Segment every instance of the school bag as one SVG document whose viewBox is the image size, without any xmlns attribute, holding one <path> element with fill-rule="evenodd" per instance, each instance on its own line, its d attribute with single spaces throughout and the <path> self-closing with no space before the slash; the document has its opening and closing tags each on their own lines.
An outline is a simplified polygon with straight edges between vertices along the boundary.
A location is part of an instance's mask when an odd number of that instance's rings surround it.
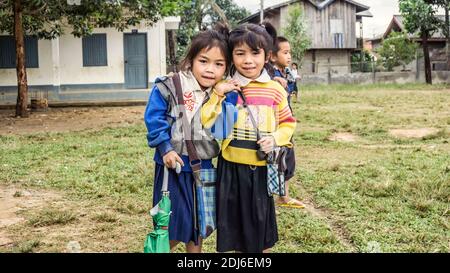
<svg viewBox="0 0 450 273">
<path fill-rule="evenodd" d="M 271 196 L 274 194 L 281 196 L 286 196 L 285 187 L 285 172 L 287 167 L 286 163 L 287 147 L 277 147 L 275 150 L 267 154 L 265 154 L 262 150 L 258 149 L 257 152 L 257 157 L 261 160 L 265 159 L 267 163 L 267 187 L 268 195 Z M 247 110 L 250 120 L 253 126 L 256 131 L 256 138 L 258 142 L 261 138 L 261 135 L 252 112 L 248 107 L 245 97 L 242 90 L 239 90 L 238 93 L 242 100 L 243 107 Z"/>
<path fill-rule="evenodd" d="M 195 183 L 194 186 L 194 220 L 195 230 L 199 232 L 200 236 L 205 239 L 216 229 L 216 178 L 217 176 L 215 168 L 207 169 L 201 169 L 201 161 L 198 156 L 197 152 L 190 135 L 189 136 L 190 128 L 189 123 L 187 119 L 179 74 L 175 73 L 173 77 L 173 81 L 175 86 L 177 98 L 177 103 L 179 107 L 179 116 L 182 120 L 182 124 L 190 165 L 192 169 Z"/>
</svg>

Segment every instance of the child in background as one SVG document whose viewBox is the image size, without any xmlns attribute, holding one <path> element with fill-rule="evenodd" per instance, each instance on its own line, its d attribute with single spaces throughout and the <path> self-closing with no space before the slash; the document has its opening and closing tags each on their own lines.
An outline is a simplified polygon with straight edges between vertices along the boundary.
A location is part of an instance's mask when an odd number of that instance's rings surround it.
<svg viewBox="0 0 450 273">
<path fill-rule="evenodd" d="M 293 92 L 292 82 L 294 79 L 290 73 L 289 69 L 288 69 L 291 62 L 291 50 L 289 42 L 286 38 L 279 36 L 277 38 L 275 29 L 269 27 L 265 27 L 271 35 L 276 37 L 275 42 L 271 56 L 271 61 L 273 65 L 274 73 L 273 78 L 283 84 L 288 94 L 290 94 Z M 295 166 L 295 157 L 294 148 L 288 150 L 288 153 L 286 157 L 286 162 L 288 167 L 285 173 L 285 177 L 286 185 L 285 183 L 286 195 L 284 196 L 280 196 L 278 200 L 279 205 L 284 207 L 299 208 L 304 208 L 304 204 L 298 200 L 289 196 L 289 180 L 294 176 Z M 290 95 L 288 96 L 288 102 L 290 102 Z"/>
<path fill-rule="evenodd" d="M 161 189 L 163 181 L 164 165 L 169 169 L 169 179 L 168 188 L 170 195 L 172 211 L 168 229 L 171 251 L 180 242 L 185 243 L 187 253 L 201 252 L 202 240 L 195 228 L 194 217 L 196 210 L 194 200 L 195 189 L 194 180 L 185 143 L 181 118 L 179 119 L 176 93 L 172 76 L 156 79 L 154 87 L 150 94 L 144 118 L 148 132 L 147 137 L 149 146 L 156 149 L 154 158 L 155 162 L 155 170 L 153 200 L 155 206 L 161 198 Z M 203 169 L 213 168 L 211 159 L 217 156 L 219 152 L 219 145 L 202 127 L 200 121 L 200 110 L 203 102 L 208 99 L 211 93 L 211 88 L 219 81 L 223 79 L 230 62 L 229 50 L 227 42 L 228 32 L 227 27 L 219 26 L 217 30 L 208 30 L 200 33 L 194 37 L 186 56 L 181 65 L 182 72 L 179 73 L 187 117 L 190 125 L 195 127 L 191 132 L 191 136 Z M 173 169 L 178 161 L 182 167 L 181 172 L 178 176 Z"/>
<path fill-rule="evenodd" d="M 301 78 L 298 72 L 298 67 L 297 63 L 293 62 L 291 65 L 290 73 L 292 76 L 294 80 L 293 82 L 291 96 L 294 96 L 295 98 L 295 102 L 299 101 L 298 100 L 298 91 L 297 80 L 300 80 Z"/>
<path fill-rule="evenodd" d="M 257 253 L 266 252 L 278 242 L 278 235 L 274 202 L 273 197 L 268 195 L 267 186 L 267 161 L 256 156 L 258 148 L 267 154 L 277 146 L 291 146 L 290 140 L 295 130 L 296 122 L 287 103 L 287 93 L 281 85 L 271 79 L 264 66 L 269 60 L 269 54 L 273 46 L 273 40 L 263 26 L 252 24 L 244 24 L 239 26 L 230 33 L 229 44 L 232 55 L 232 60 L 236 71 L 231 73 L 232 79 L 238 82 L 245 97 L 248 109 L 243 107 L 243 100 L 236 93 L 230 91 L 238 89 L 229 83 L 220 83 L 215 86 L 212 95 L 202 108 L 202 124 L 207 128 L 212 127 L 218 117 L 222 114 L 223 108 L 222 103 L 234 104 L 238 111 L 231 137 L 223 140 L 221 153 L 218 160 L 217 187 L 217 250 L 221 252 L 232 251 Z M 250 120 L 248 111 L 252 112 L 263 138 L 256 140 L 256 129 Z"/>
</svg>

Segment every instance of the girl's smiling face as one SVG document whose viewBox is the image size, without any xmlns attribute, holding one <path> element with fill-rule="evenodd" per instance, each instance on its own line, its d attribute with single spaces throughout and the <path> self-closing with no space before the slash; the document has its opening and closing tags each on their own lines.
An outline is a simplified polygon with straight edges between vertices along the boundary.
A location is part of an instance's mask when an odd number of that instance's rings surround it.
<svg viewBox="0 0 450 273">
<path fill-rule="evenodd" d="M 253 80 L 259 77 L 263 69 L 264 65 L 267 61 L 265 55 L 264 49 L 260 48 L 258 50 L 254 50 L 247 45 L 246 43 L 242 43 L 242 44 L 235 46 L 232 53 L 232 59 L 237 71 L 245 77 Z"/>
<path fill-rule="evenodd" d="M 219 47 L 212 47 L 208 49 L 202 49 L 195 57 L 192 62 L 192 72 L 197 81 L 202 89 L 204 90 L 215 85 L 219 81 L 223 78 L 226 70 L 226 60 Z"/>
</svg>

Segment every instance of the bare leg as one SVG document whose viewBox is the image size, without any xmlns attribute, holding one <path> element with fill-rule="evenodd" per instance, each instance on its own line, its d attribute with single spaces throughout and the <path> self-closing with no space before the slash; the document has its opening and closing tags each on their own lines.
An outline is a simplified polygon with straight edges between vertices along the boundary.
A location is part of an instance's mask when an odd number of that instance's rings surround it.
<svg viewBox="0 0 450 273">
<path fill-rule="evenodd" d="M 278 199 L 278 203 L 282 206 L 297 208 L 303 208 L 305 207 L 303 203 L 298 200 L 294 198 L 291 198 L 289 194 L 289 183 L 287 180 L 285 183 L 285 189 L 286 195 L 284 196 L 280 196 Z"/>
<path fill-rule="evenodd" d="M 271 252 L 271 248 L 270 248 L 263 250 L 263 253 L 270 253 Z"/>
<path fill-rule="evenodd" d="M 180 243 L 179 241 L 171 240 L 170 241 L 170 251 L 173 252 L 175 248 L 178 244 L 179 243 Z"/>
<path fill-rule="evenodd" d="M 186 252 L 189 253 L 201 253 L 202 249 L 202 238 L 199 238 L 199 244 L 197 245 L 195 245 L 193 241 L 188 242 L 190 243 L 185 244 L 186 248 Z"/>
</svg>

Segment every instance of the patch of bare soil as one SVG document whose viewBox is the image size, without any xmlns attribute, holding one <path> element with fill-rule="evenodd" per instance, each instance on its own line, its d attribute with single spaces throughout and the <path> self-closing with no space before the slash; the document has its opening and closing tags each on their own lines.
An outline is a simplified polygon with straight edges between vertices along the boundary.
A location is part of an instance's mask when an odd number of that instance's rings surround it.
<svg viewBox="0 0 450 273">
<path fill-rule="evenodd" d="M 46 191 L 39 191 L 28 189 L 26 190 L 18 188 L 14 186 L 4 186 L 0 185 L 0 246 L 8 245 L 14 242 L 8 238 L 8 234 L 5 232 L 5 228 L 23 221 L 24 219 L 16 214 L 19 211 L 41 206 L 44 204 L 60 197 L 58 194 Z"/>
<path fill-rule="evenodd" d="M 328 139 L 332 141 L 350 142 L 354 142 L 357 140 L 357 136 L 350 133 L 333 133 Z"/>
<path fill-rule="evenodd" d="M 14 117 L 14 110 L 10 109 L 6 110 L 0 110 L 0 135 L 13 135 L 30 134 L 44 132 L 61 132 L 78 131 L 90 129 L 97 129 L 107 127 L 116 127 L 143 122 L 143 117 L 146 106 L 127 106 L 125 107 L 82 107 L 50 108 L 45 112 L 31 112 L 29 118 L 18 118 Z"/>
<path fill-rule="evenodd" d="M 437 133 L 439 130 L 435 128 L 417 128 L 415 129 L 393 129 L 389 130 L 389 134 L 390 134 L 396 137 L 407 138 L 420 138 Z"/>
</svg>

